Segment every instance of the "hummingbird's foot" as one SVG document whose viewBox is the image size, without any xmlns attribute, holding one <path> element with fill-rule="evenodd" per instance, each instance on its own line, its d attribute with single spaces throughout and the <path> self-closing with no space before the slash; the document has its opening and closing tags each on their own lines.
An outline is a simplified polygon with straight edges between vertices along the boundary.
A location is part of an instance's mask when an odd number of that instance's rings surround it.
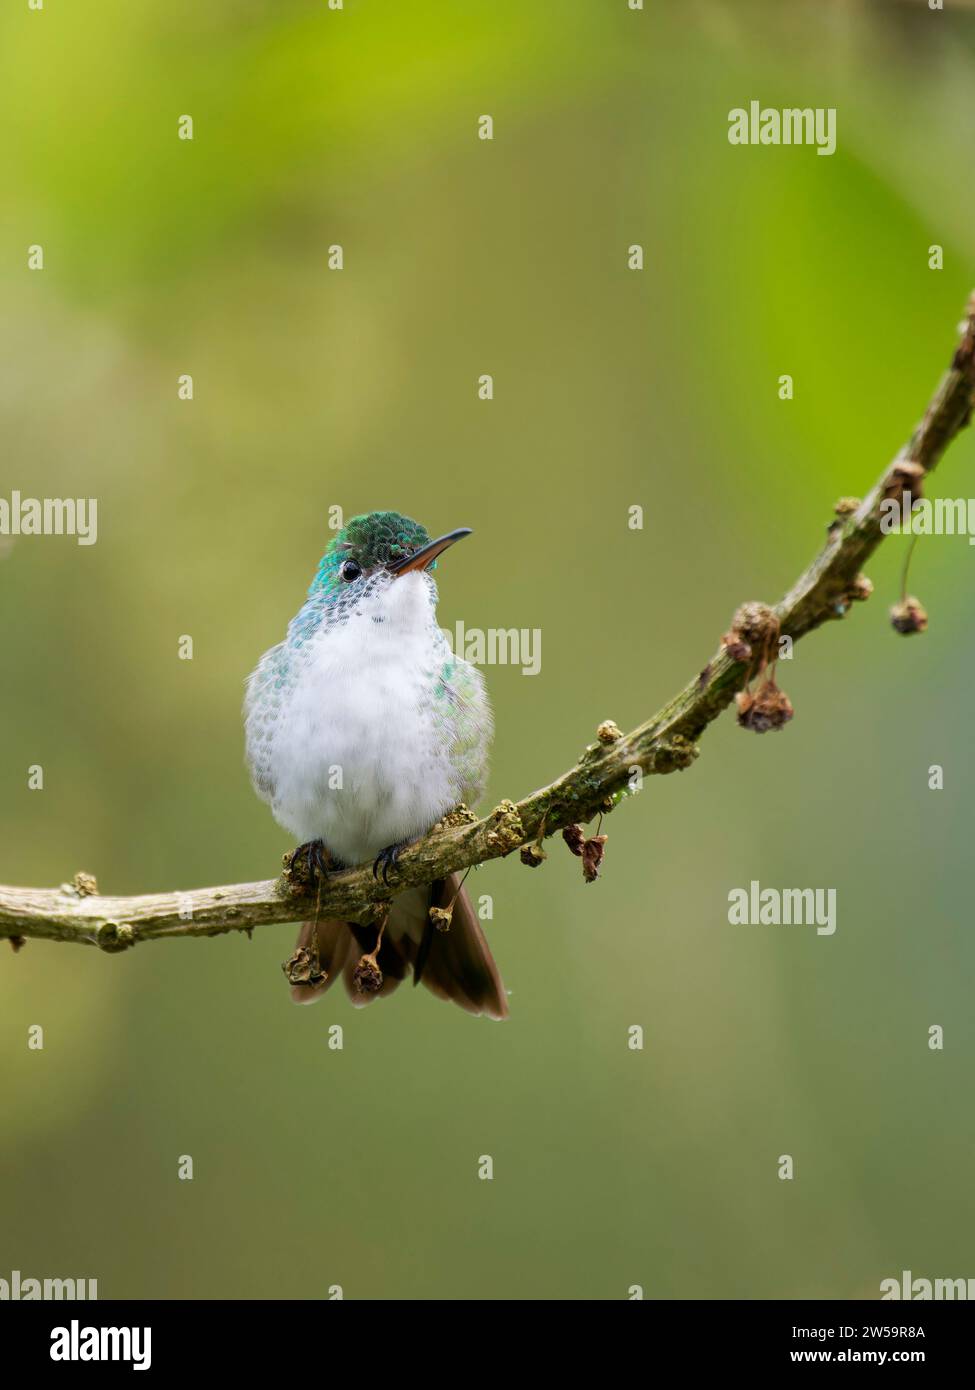
<svg viewBox="0 0 975 1390">
<path fill-rule="evenodd" d="M 373 877 L 378 879 L 381 870 L 384 884 L 388 885 L 388 875 L 391 867 L 395 869 L 401 851 L 410 842 L 404 841 L 387 847 L 380 852 L 373 864 Z"/>
<path fill-rule="evenodd" d="M 322 840 L 318 839 L 304 843 L 291 852 L 287 873 L 292 880 L 303 880 L 313 889 L 317 884 L 326 882 L 331 864 L 331 857 Z"/>
</svg>

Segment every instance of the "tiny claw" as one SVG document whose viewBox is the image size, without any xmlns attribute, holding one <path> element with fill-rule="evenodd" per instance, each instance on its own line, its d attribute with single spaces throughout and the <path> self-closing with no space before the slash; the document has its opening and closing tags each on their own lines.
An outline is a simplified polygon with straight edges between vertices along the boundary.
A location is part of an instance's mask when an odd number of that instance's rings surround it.
<svg viewBox="0 0 975 1390">
<path fill-rule="evenodd" d="M 395 867 L 404 844 L 400 843 L 389 846 L 380 851 L 373 865 L 373 877 L 378 880 L 381 865 L 383 882 L 387 887 L 389 883 L 389 867 Z"/>
<path fill-rule="evenodd" d="M 331 867 L 331 857 L 323 841 L 321 839 L 303 843 L 294 850 L 291 856 L 291 872 L 303 859 L 308 883 L 313 886 L 318 881 L 323 883 L 327 880 L 329 868 Z"/>
</svg>

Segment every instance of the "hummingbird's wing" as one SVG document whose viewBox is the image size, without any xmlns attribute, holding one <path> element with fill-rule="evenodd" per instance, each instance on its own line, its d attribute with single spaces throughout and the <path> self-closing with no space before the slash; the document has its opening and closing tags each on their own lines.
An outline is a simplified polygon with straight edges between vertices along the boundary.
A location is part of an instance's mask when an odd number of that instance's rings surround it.
<svg viewBox="0 0 975 1390">
<path fill-rule="evenodd" d="M 458 800 L 472 807 L 484 792 L 489 748 L 493 732 L 493 720 L 483 676 L 480 670 L 462 659 L 450 655 L 440 675 L 439 688 L 443 697 L 443 722 L 441 731 L 448 748 L 450 762 L 457 780 Z"/>
<path fill-rule="evenodd" d="M 268 804 L 274 803 L 275 783 L 272 755 L 274 729 L 279 716 L 280 695 L 275 697 L 287 675 L 287 643 L 280 643 L 265 652 L 257 666 L 248 678 L 244 703 L 246 758 L 254 788 L 259 797 Z"/>
</svg>

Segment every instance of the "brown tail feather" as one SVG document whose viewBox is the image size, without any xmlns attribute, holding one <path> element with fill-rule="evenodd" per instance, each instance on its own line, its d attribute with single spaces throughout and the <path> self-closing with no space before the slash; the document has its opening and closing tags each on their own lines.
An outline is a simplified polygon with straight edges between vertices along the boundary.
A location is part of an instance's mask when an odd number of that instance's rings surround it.
<svg viewBox="0 0 975 1390">
<path fill-rule="evenodd" d="M 361 955 L 374 949 L 377 929 L 331 919 L 303 924 L 296 945 L 309 949 L 316 944 L 321 968 L 329 977 L 319 985 L 292 985 L 292 999 L 298 1003 L 315 1002 L 341 974 L 353 1004 L 360 1007 L 392 992 L 412 967 L 415 984 L 421 982 L 437 997 L 455 1002 L 470 1013 L 501 1020 L 508 1016 L 507 1000 L 501 978 L 466 891 L 459 889 L 459 875 L 453 874 L 427 888 L 407 890 L 394 899 L 378 955 L 378 965 L 384 980 L 378 993 L 362 994 L 353 985 L 353 974 Z M 447 932 L 439 932 L 428 919 L 429 906 L 445 907 L 454 902 L 451 925 Z"/>
<path fill-rule="evenodd" d="M 379 991 L 369 994 L 359 992 L 353 985 L 353 973 L 361 955 L 374 950 L 377 929 L 325 918 L 316 923 L 307 922 L 302 925 L 295 948 L 317 949 L 319 967 L 328 977 L 317 985 L 299 984 L 291 986 L 292 1001 L 303 1004 L 316 1002 L 339 977 L 343 977 L 346 989 L 354 1005 L 360 1007 L 392 992 L 408 971 L 413 952 L 404 953 L 401 946 L 385 932 L 378 956 L 378 964 L 383 976 L 383 982 Z"/>
<path fill-rule="evenodd" d="M 508 1016 L 507 998 L 498 969 L 465 889 L 459 887 L 459 875 L 453 874 L 432 885 L 432 906 L 445 907 L 454 902 L 450 928 L 445 932 L 438 931 L 427 919 L 414 966 L 414 982 L 423 984 L 439 998 L 451 1000 L 470 1013 L 502 1020 Z"/>
</svg>

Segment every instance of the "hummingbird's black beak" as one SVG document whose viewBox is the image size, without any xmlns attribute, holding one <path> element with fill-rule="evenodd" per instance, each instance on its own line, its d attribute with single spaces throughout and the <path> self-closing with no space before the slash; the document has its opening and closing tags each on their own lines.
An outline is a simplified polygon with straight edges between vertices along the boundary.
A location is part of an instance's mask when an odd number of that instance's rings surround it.
<svg viewBox="0 0 975 1390">
<path fill-rule="evenodd" d="M 387 570 L 396 578 L 413 571 L 427 569 L 439 555 L 454 543 L 472 533 L 471 528 L 460 528 L 435 539 L 411 554 L 386 566 Z"/>
</svg>

